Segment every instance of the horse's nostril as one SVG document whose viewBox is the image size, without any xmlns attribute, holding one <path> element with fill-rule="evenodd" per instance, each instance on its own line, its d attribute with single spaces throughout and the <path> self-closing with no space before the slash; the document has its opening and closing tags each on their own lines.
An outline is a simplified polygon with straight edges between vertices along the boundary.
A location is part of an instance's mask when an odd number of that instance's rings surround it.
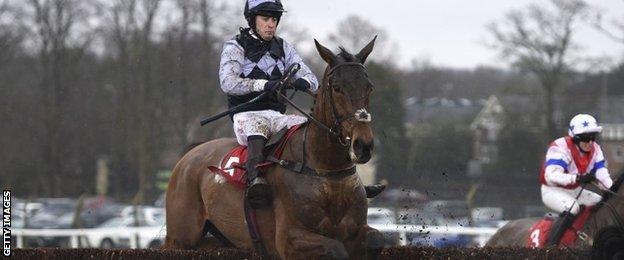
<svg viewBox="0 0 624 260">
<path fill-rule="evenodd" d="M 364 152 L 372 150 L 373 144 L 372 142 L 368 143 L 366 143 L 360 139 L 357 139 L 354 141 L 353 148 L 355 151 Z"/>
<path fill-rule="evenodd" d="M 353 149 L 357 151 L 358 150 L 362 148 L 361 146 L 361 142 L 360 139 L 356 139 L 354 142 L 353 147 Z"/>
</svg>

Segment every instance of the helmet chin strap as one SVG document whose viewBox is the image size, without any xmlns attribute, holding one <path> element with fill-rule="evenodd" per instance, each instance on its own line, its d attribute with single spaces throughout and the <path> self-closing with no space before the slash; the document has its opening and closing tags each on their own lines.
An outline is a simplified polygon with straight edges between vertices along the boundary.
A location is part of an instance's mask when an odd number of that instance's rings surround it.
<svg viewBox="0 0 624 260">
<path fill-rule="evenodd" d="M 253 37 L 263 42 L 266 42 L 259 34 L 257 31 L 257 27 L 256 29 L 254 24 L 254 28 L 251 28 L 250 33 L 251 31 L 252 37 Z"/>
</svg>

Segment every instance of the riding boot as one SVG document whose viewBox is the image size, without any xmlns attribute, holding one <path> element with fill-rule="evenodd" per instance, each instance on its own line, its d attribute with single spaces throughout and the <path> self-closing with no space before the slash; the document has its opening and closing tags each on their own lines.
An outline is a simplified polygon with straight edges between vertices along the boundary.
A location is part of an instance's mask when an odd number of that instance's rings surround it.
<svg viewBox="0 0 624 260">
<path fill-rule="evenodd" d="M 248 157 L 245 165 L 246 169 L 247 184 L 246 195 L 251 207 L 255 209 L 263 208 L 270 205 L 272 200 L 272 190 L 270 186 L 263 177 L 259 176 L 260 172 L 256 166 L 265 161 L 265 157 L 263 154 L 263 150 L 266 143 L 267 139 L 262 136 L 250 136 L 248 139 L 248 145 L 247 149 Z"/>
<path fill-rule="evenodd" d="M 374 185 L 369 185 L 364 187 L 366 192 L 366 197 L 369 198 L 373 198 L 380 194 L 386 187 L 386 185 L 380 184 L 376 184 Z"/>
<path fill-rule="evenodd" d="M 560 240 L 564 234 L 567 229 L 571 226 L 575 218 L 573 214 L 568 211 L 563 211 L 560 215 L 559 219 L 558 219 L 553 223 L 549 237 L 546 246 L 551 246 L 555 247 L 558 246 Z"/>
</svg>

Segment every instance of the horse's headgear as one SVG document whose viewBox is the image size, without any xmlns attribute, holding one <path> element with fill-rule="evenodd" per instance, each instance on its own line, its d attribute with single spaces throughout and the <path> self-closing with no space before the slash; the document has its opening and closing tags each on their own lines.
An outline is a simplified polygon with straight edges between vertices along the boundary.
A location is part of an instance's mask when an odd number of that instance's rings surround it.
<svg viewBox="0 0 624 260">
<path fill-rule="evenodd" d="M 280 19 L 283 12 L 285 12 L 282 4 L 280 0 L 247 0 L 245 6 L 244 12 L 244 16 L 252 30 L 255 30 L 255 16 L 259 15 L 277 18 L 278 24 Z"/>
</svg>

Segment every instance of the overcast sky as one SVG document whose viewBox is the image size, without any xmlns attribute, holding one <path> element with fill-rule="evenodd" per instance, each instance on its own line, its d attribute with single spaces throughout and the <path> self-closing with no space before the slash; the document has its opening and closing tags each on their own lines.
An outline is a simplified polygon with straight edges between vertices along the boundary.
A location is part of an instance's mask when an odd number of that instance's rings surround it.
<svg viewBox="0 0 624 260">
<path fill-rule="evenodd" d="M 336 30 L 338 22 L 352 13 L 369 20 L 373 24 L 386 30 L 389 35 L 380 35 L 399 45 L 400 66 L 409 66 L 414 59 L 422 60 L 426 59 L 435 65 L 459 68 L 471 68 L 479 65 L 506 66 L 496 56 L 496 52 L 485 47 L 483 43 L 491 38 L 485 26 L 489 22 L 500 21 L 509 10 L 526 7 L 530 3 L 538 2 L 526 0 L 491 0 L 487 1 L 445 0 L 374 0 L 318 0 L 314 1 L 304 0 L 283 0 L 288 20 L 307 28 L 309 36 L 325 40 L 327 35 Z M 624 52 L 624 45 L 615 42 L 585 25 L 575 39 L 585 48 L 586 54 L 610 56 L 620 62 Z M 624 1 L 614 0 L 591 0 L 590 3 L 606 10 L 610 17 L 624 19 Z M 548 5 L 546 0 L 539 2 Z M 332 47 L 332 42 L 326 44 Z"/>
</svg>

